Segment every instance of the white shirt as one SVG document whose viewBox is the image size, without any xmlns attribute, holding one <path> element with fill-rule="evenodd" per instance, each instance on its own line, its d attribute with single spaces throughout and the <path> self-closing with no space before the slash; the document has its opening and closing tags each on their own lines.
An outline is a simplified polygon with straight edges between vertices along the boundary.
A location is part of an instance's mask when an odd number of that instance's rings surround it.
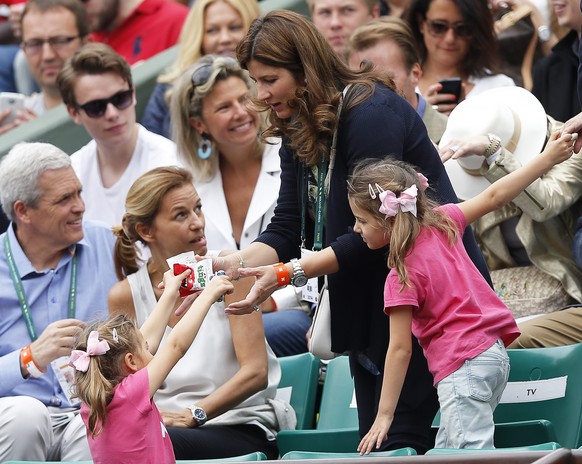
<svg viewBox="0 0 582 464">
<path fill-rule="evenodd" d="M 170 140 L 149 131 L 140 125 L 135 148 L 128 166 L 123 174 L 115 184 L 107 189 L 102 183 L 97 156 L 97 146 L 95 140 L 91 141 L 71 156 L 72 165 L 81 183 L 83 190 L 82 195 L 86 208 L 84 218 L 102 221 L 111 226 L 120 225 L 125 211 L 125 201 L 129 188 L 140 175 L 154 168 L 162 166 L 179 165 L 175 144 Z"/>
</svg>

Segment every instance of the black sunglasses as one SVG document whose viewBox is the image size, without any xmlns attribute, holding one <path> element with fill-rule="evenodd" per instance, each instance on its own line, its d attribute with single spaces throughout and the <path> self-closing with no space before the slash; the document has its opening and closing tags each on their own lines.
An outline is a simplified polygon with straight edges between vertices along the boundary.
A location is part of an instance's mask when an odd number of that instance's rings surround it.
<svg viewBox="0 0 582 464">
<path fill-rule="evenodd" d="M 109 103 L 113 104 L 118 110 L 123 110 L 129 107 L 133 101 L 133 89 L 119 91 L 109 98 L 92 100 L 82 105 L 75 104 L 74 108 L 78 110 L 82 109 L 90 118 L 101 118 L 105 113 Z"/>
<path fill-rule="evenodd" d="M 426 19 L 425 21 L 428 26 L 429 33 L 434 37 L 440 38 L 446 35 L 451 28 L 457 38 L 467 39 L 472 37 L 472 31 L 469 25 L 465 23 L 461 22 L 450 25 L 448 22 L 440 20 L 432 20 Z"/>
<path fill-rule="evenodd" d="M 225 64 L 232 66 L 238 64 L 237 60 L 229 56 L 223 56 L 217 58 L 211 63 L 204 64 L 197 68 L 192 72 L 191 79 L 192 84 L 194 88 L 198 86 L 202 85 L 206 83 L 210 77 L 213 71 L 213 65 L 216 59 L 222 59 Z"/>
</svg>

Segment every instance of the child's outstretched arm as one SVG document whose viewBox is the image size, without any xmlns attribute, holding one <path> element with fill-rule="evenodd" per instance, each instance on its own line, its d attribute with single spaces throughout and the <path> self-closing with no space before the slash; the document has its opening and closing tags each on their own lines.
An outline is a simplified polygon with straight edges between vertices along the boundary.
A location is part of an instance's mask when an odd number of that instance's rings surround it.
<svg viewBox="0 0 582 464">
<path fill-rule="evenodd" d="M 150 396 L 153 396 L 164 381 L 170 371 L 189 348 L 197 334 L 211 306 L 223 295 L 233 290 L 233 285 L 228 277 L 215 275 L 199 295 L 190 308 L 174 327 L 163 345 L 147 366 L 149 377 Z"/>
<path fill-rule="evenodd" d="M 463 202 L 458 205 L 469 224 L 486 214 L 502 207 L 510 202 L 535 180 L 545 174 L 554 166 L 570 158 L 573 154 L 572 147 L 574 140 L 572 134 L 553 132 L 543 152 L 530 160 L 527 164 L 496 181 L 478 195 L 469 200 Z"/>
<path fill-rule="evenodd" d="M 191 271 L 189 269 L 178 275 L 174 276 L 173 272 L 170 268 L 163 276 L 164 290 L 154 309 L 141 326 L 140 331 L 147 342 L 149 350 L 152 354 L 156 353 L 174 307 L 176 301 L 179 296 L 179 288 L 182 281 Z"/>
<path fill-rule="evenodd" d="M 390 340 L 385 362 L 385 367 L 381 395 L 376 418 L 371 428 L 361 441 L 357 449 L 362 454 L 368 454 L 375 449 L 380 448 L 381 444 L 386 438 L 394 417 L 394 412 L 399 399 L 412 353 L 412 306 L 399 306 L 390 309 Z"/>
</svg>

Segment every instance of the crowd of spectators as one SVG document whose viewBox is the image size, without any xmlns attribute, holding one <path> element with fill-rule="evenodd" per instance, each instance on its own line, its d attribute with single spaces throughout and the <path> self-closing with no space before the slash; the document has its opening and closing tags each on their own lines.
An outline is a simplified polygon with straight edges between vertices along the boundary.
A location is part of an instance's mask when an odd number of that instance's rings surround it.
<svg viewBox="0 0 582 464">
<path fill-rule="evenodd" d="M 302 56 L 279 55 L 257 37 L 266 52 L 255 60 L 248 38 L 260 32 L 261 0 L 4 0 L 0 10 L 0 136 L 63 104 L 72 120 L 93 139 L 75 153 L 65 153 L 50 144 L 21 142 L 0 160 L 1 229 L 0 306 L 6 313 L 0 324 L 0 460 L 90 460 L 77 400 L 70 395 L 71 375 L 63 365 L 84 325 L 109 313 L 126 313 L 142 322 L 161 293 L 157 286 L 168 267 L 166 259 L 184 251 L 211 252 L 231 268 L 267 261 L 257 244 L 283 250 L 280 259 L 293 257 L 277 238 L 315 219 L 320 165 L 309 157 L 329 149 L 336 128 L 340 143 L 334 176 L 346 175 L 365 145 L 378 157 L 381 149 L 429 170 L 441 199 L 465 201 L 541 152 L 554 131 L 582 134 L 580 51 L 582 28 L 582 6 L 578 0 L 305 0 L 320 48 L 296 52 Z M 275 292 L 255 307 L 261 314 L 240 315 L 242 322 L 229 322 L 222 304 L 214 304 L 208 325 L 219 337 L 202 336 L 187 357 L 191 362 L 207 350 L 221 350 L 227 370 L 220 374 L 208 359 L 196 362 L 196 379 L 177 371 L 157 395 L 178 458 L 217 458 L 250 452 L 244 441 L 276 458 L 276 431 L 290 426 L 288 404 L 276 404 L 273 391 L 281 374 L 275 357 L 307 352 L 313 300 L 291 285 Z M 488 214 L 466 230 L 463 242 L 484 278 L 512 310 L 522 333 L 510 348 L 542 347 L 582 342 L 582 137 L 573 139 L 573 156 L 552 168 L 503 209 Z M 349 259 L 340 254 L 335 281 L 336 303 L 335 344 L 350 355 L 360 409 L 360 430 L 365 433 L 378 404 L 387 339 L 382 308 L 372 315 L 381 295 L 354 297 L 342 274 Z M 140 122 L 131 70 L 170 47 L 176 47 L 176 60 L 159 75 Z M 355 221 L 337 184 L 325 214 L 335 227 L 349 228 Z M 425 392 L 396 425 L 410 439 L 418 407 L 432 413 L 436 403 L 429 377 Z M 335 112 L 345 84 L 383 87 L 375 96 L 359 92 L 340 119 Z M 299 209 L 274 226 L 270 222 L 301 186 L 307 211 Z M 294 179 L 280 162 L 297 163 L 296 152 L 312 166 Z M 244 300 L 252 285 L 237 284 L 233 301 Z M 364 111 L 362 101 L 382 94 L 382 101 Z M 325 229 L 342 244 L 348 230 Z M 276 86 L 293 79 L 293 93 L 283 94 Z M 420 350 L 412 366 L 427 375 Z M 458 92 L 444 89 L 446 79 L 458 81 Z M 206 419 L 220 433 L 204 435 Z M 302 246 L 314 236 L 312 224 L 308 237 L 295 235 Z M 422 451 L 428 448 L 424 439 L 408 443 Z M 512 43 L 504 41 L 511 33 L 527 34 Z M 368 124 L 361 123 L 375 111 L 380 114 Z M 288 39 L 283 30 L 276 38 L 281 45 Z M 357 302 L 366 305 L 364 324 Z M 205 419 L 196 421 L 196 409 L 202 409 Z M 244 250 L 257 248 L 260 260 Z M 326 75 L 332 86 L 319 86 Z M 279 57 L 265 65 L 266 56 Z M 184 387 L 194 393 L 182 397 Z"/>
</svg>

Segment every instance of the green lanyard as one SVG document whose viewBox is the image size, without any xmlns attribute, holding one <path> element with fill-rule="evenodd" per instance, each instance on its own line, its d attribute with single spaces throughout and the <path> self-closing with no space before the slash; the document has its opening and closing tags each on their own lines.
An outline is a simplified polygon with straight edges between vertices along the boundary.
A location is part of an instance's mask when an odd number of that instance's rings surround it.
<svg viewBox="0 0 582 464">
<path fill-rule="evenodd" d="M 318 251 L 323 248 L 323 239 L 324 217 L 326 194 L 325 189 L 325 180 L 327 173 L 328 161 L 322 158 L 318 166 L 317 179 L 317 198 L 315 208 L 315 218 L 314 237 L 313 250 Z M 307 193 L 309 186 L 309 168 L 304 165 L 304 176 L 302 202 L 301 233 L 301 239 L 302 247 L 304 247 L 305 239 L 306 216 L 307 202 Z"/>
<path fill-rule="evenodd" d="M 21 280 L 18 273 L 8 238 L 8 232 L 4 237 L 4 247 L 7 258 L 10 276 L 12 280 L 19 302 L 21 309 L 27 328 L 29 334 L 32 341 L 36 340 L 37 336 L 31 316 L 29 307 Z M 75 318 L 76 310 L 76 291 L 77 269 L 77 256 L 73 253 L 72 260 L 70 287 L 68 303 L 68 318 Z"/>
</svg>

